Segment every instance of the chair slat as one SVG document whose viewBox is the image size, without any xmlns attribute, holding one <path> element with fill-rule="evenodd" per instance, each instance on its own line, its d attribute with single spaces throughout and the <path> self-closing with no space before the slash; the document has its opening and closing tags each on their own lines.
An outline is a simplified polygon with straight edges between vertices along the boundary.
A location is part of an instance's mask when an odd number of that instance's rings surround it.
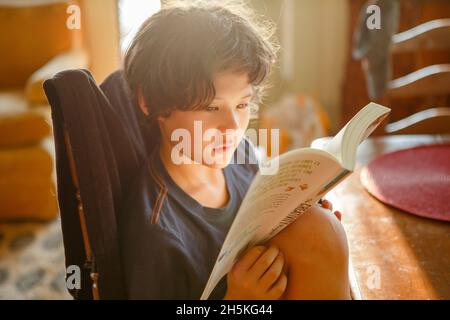
<svg viewBox="0 0 450 320">
<path fill-rule="evenodd" d="M 450 64 L 440 64 L 425 67 L 399 78 L 390 81 L 388 85 L 388 95 L 392 98 L 403 98 L 420 96 L 441 95 L 450 94 Z"/>
<path fill-rule="evenodd" d="M 426 22 L 406 31 L 396 34 L 392 38 L 392 47 L 391 49 L 393 53 L 415 52 L 419 50 L 437 50 L 450 48 L 450 18 L 445 19 L 438 19 Z"/>
<path fill-rule="evenodd" d="M 398 121 L 385 125 L 385 132 L 392 134 L 433 134 L 450 133 L 450 108 L 446 107 L 440 108 L 432 108 L 418 112 L 412 115 Z"/>
</svg>

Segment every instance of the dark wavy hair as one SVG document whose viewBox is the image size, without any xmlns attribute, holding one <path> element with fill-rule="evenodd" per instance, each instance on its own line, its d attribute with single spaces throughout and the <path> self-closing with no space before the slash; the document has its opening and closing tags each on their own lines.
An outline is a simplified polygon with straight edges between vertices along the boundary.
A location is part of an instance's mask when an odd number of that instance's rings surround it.
<svg viewBox="0 0 450 320">
<path fill-rule="evenodd" d="M 275 61 L 278 46 L 274 38 L 274 24 L 269 20 L 256 14 L 245 2 L 233 0 L 187 0 L 176 1 L 166 1 L 161 10 L 150 17 L 141 26 L 126 53 L 124 61 L 125 77 L 134 95 L 140 87 L 150 114 L 146 119 L 147 124 L 152 124 L 159 115 L 168 116 L 171 110 L 197 110 L 208 106 L 215 97 L 215 92 L 212 75 L 227 71 L 247 73 L 254 92 L 253 102 L 260 102 L 268 86 L 268 77 Z"/>
</svg>

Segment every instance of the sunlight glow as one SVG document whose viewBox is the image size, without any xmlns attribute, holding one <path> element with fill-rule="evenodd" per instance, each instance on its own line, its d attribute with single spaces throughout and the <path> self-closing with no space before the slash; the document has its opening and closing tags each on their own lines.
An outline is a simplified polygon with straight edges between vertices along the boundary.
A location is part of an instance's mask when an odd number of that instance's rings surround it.
<svg viewBox="0 0 450 320">
<path fill-rule="evenodd" d="M 161 6 L 160 0 L 119 0 L 119 20 L 120 24 L 121 44 L 121 48 L 123 52 L 130 44 L 134 36 L 142 23 L 149 17 L 160 10 Z"/>
</svg>

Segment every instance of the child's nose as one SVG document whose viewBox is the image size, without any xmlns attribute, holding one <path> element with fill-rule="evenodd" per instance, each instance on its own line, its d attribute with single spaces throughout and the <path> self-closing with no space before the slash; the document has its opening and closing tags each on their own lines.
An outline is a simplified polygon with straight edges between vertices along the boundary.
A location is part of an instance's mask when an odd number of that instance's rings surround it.
<svg viewBox="0 0 450 320">
<path fill-rule="evenodd" d="M 222 116 L 221 114 L 221 120 L 219 128 L 223 133 L 227 130 L 235 130 L 239 129 L 239 117 L 237 113 L 235 111 L 231 110 L 227 110 Z"/>
</svg>

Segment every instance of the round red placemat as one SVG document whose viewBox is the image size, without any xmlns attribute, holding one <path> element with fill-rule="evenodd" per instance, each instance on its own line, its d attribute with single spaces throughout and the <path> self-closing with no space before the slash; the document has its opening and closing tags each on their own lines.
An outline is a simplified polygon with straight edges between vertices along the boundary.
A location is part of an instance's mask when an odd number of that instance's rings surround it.
<svg viewBox="0 0 450 320">
<path fill-rule="evenodd" d="M 435 144 L 402 150 L 382 155 L 363 167 L 360 176 L 362 184 L 371 194 L 382 202 L 416 215 L 439 220 L 450 221 L 450 144 Z"/>
</svg>

